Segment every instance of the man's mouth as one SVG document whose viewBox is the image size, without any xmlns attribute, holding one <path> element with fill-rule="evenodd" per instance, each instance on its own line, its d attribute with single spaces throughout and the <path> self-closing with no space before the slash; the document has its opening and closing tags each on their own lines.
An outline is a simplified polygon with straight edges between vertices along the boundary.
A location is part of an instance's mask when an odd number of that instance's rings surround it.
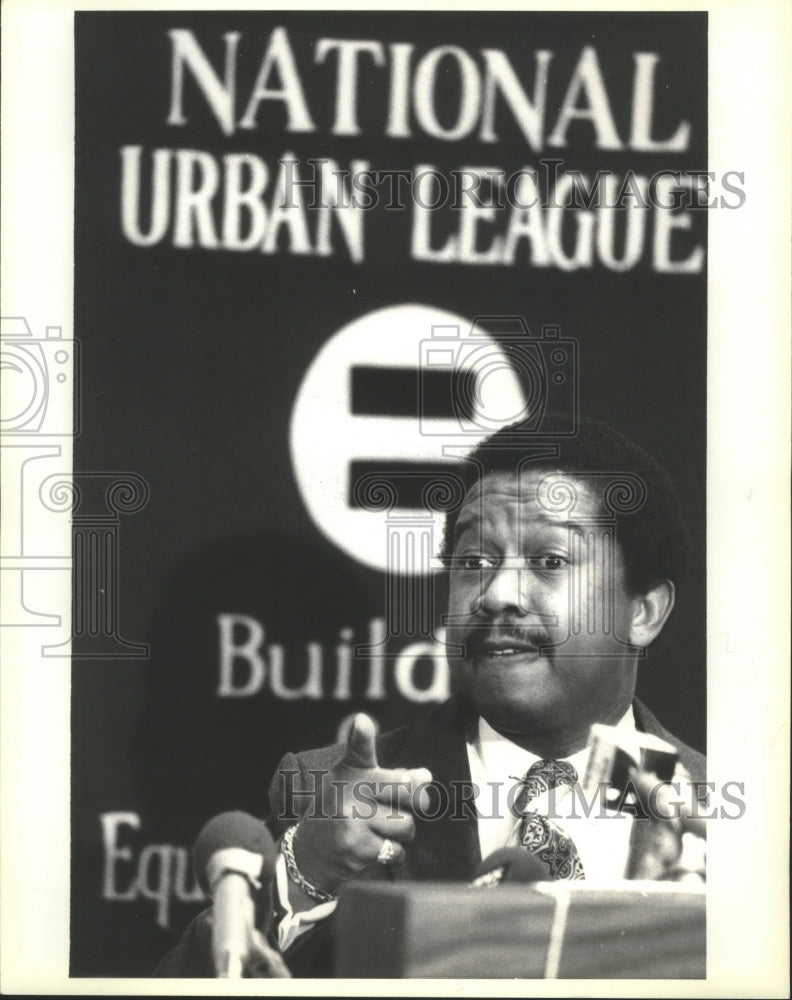
<svg viewBox="0 0 792 1000">
<path fill-rule="evenodd" d="M 485 649 L 482 651 L 487 655 L 494 657 L 505 657 L 517 655 L 519 653 L 526 652 L 526 648 L 516 649 L 518 648 L 507 648 L 501 649 L 497 648 L 493 649 Z M 533 652 L 536 650 L 528 650 Z"/>
<path fill-rule="evenodd" d="M 511 635 L 506 636 L 489 636 L 485 638 L 480 638 L 472 643 L 471 653 L 472 657 L 486 657 L 507 659 L 511 657 L 530 656 L 537 656 L 543 643 L 539 638 L 530 638 L 523 636 L 518 637 Z"/>
</svg>

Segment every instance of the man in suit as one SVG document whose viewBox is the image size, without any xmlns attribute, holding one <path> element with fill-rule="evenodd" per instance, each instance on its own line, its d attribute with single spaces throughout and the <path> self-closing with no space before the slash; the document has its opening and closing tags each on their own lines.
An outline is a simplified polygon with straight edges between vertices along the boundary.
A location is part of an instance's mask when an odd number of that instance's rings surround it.
<svg viewBox="0 0 792 1000">
<path fill-rule="evenodd" d="M 514 807 L 521 786 L 538 773 L 543 806 L 556 798 L 547 768 L 563 776 L 562 789 L 576 785 L 587 767 L 590 728 L 597 723 L 615 727 L 627 743 L 646 732 L 673 745 L 680 761 L 676 777 L 703 782 L 704 758 L 670 734 L 635 696 L 638 665 L 644 650 L 660 634 L 671 613 L 685 569 L 687 539 L 678 501 L 665 471 L 641 449 L 605 425 L 586 421 L 575 438 L 540 438 L 518 424 L 501 430 L 477 448 L 461 468 L 458 504 L 447 516 L 444 550 L 449 569 L 448 656 L 456 689 L 452 699 L 425 719 L 379 737 L 366 715 L 357 716 L 346 744 L 284 757 L 271 785 L 271 827 L 283 843 L 277 879 L 278 942 L 295 974 L 327 975 L 332 967 L 332 916 L 336 895 L 346 882 L 358 878 L 470 881 L 483 857 L 506 844 L 530 844 L 525 811 Z M 609 850 L 587 824 L 570 825 L 569 808 L 543 826 L 539 838 L 549 877 L 620 876 Z M 678 819 L 661 821 L 672 845 L 649 871 L 660 875 L 678 859 L 682 830 Z M 510 785 L 518 793 L 501 797 L 496 808 L 488 808 L 493 793 Z"/>
</svg>

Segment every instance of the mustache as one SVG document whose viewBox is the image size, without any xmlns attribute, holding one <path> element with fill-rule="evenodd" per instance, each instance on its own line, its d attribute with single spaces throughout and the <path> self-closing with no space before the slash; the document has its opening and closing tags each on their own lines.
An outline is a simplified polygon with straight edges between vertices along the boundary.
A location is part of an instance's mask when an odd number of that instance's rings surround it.
<svg viewBox="0 0 792 1000">
<path fill-rule="evenodd" d="M 554 641 L 545 627 L 539 624 L 520 624 L 511 620 L 471 622 L 464 630 L 462 638 L 468 653 L 474 653 L 479 651 L 488 643 L 495 641 L 513 641 L 538 648 L 545 646 L 553 645 Z"/>
</svg>

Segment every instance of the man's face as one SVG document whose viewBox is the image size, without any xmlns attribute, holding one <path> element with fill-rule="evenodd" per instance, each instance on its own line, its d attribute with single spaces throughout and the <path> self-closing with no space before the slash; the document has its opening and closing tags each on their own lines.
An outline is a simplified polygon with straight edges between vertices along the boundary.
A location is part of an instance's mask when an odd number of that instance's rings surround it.
<svg viewBox="0 0 792 1000">
<path fill-rule="evenodd" d="M 584 744 L 592 722 L 616 723 L 625 713 L 635 690 L 636 656 L 626 644 L 632 640 L 632 621 L 640 599 L 627 595 L 621 552 L 605 538 L 599 501 L 584 483 L 564 475 L 532 470 L 517 475 L 489 474 L 468 492 L 457 523 L 450 580 L 448 642 L 464 646 L 462 657 L 448 657 L 456 681 L 468 699 L 495 729 L 514 739 L 558 733 L 572 744 Z M 563 489 L 576 491 L 574 505 L 553 503 Z"/>
</svg>

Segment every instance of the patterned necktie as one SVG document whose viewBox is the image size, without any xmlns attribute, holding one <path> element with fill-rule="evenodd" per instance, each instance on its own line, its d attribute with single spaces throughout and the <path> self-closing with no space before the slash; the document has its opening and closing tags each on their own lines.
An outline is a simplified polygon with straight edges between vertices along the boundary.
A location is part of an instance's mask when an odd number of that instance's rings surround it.
<svg viewBox="0 0 792 1000">
<path fill-rule="evenodd" d="M 552 789 L 576 784 L 578 776 L 574 767 L 566 761 L 541 760 L 532 765 L 527 773 L 515 802 L 516 809 L 522 814 L 517 833 L 519 845 L 530 851 L 544 863 L 550 880 L 577 880 L 585 878 L 584 868 L 573 840 L 568 836 L 548 817 L 529 810 L 530 803 L 538 796 Z"/>
</svg>

